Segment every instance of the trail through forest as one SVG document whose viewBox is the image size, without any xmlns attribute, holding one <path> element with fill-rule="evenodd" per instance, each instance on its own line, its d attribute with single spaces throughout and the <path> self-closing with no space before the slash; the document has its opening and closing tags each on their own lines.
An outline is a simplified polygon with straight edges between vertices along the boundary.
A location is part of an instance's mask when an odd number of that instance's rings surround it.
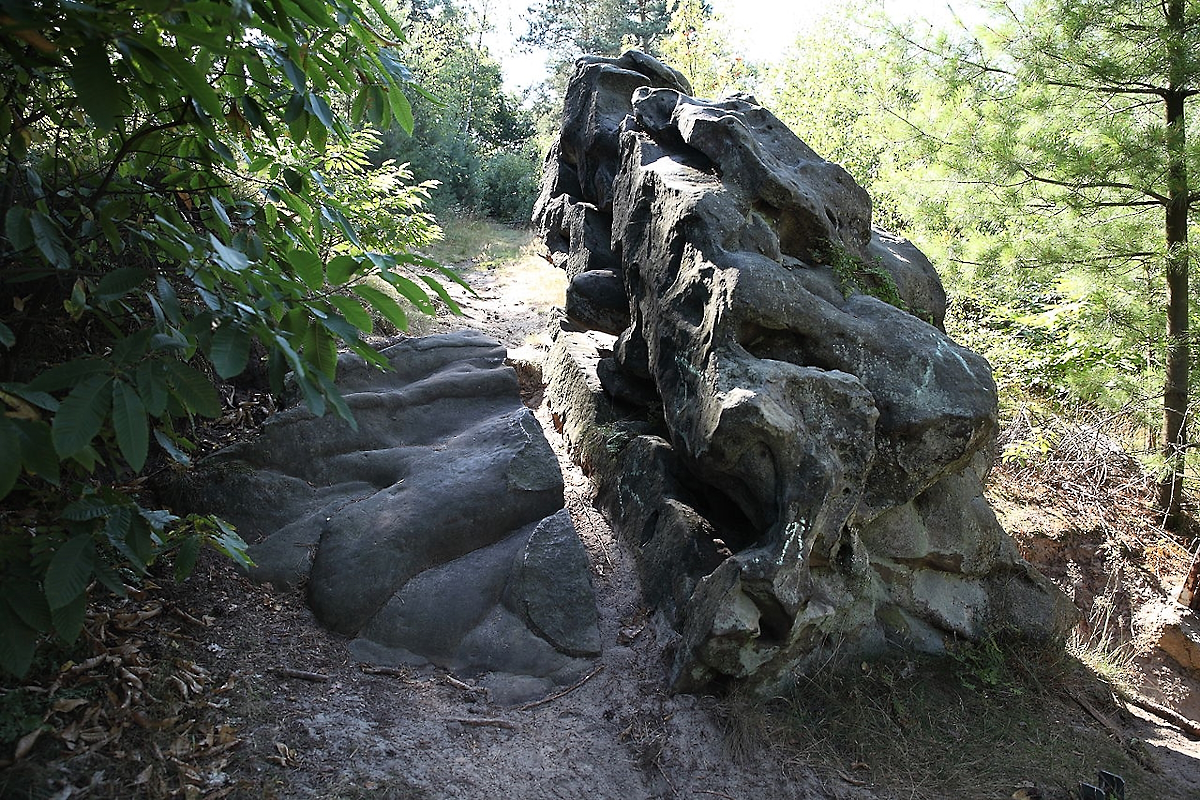
<svg viewBox="0 0 1200 800">
<path fill-rule="evenodd" d="M 540 399 L 537 359 L 549 342 L 544 330 L 562 301 L 564 277 L 527 247 L 514 257 L 479 257 L 464 270 L 476 294 L 459 294 L 465 317 L 425 320 L 419 333 L 475 326 L 506 343 L 523 387 L 563 465 L 568 509 L 590 555 L 605 652 L 584 680 L 542 699 L 511 708 L 492 701 L 482 680 L 434 669 L 380 668 L 353 662 L 341 637 L 321 630 L 304 604 L 302 590 L 282 594 L 248 580 L 226 561 L 206 556 L 189 582 L 161 586 L 98 610 L 87 626 L 93 657 L 70 664 L 45 689 L 55 692 L 47 727 L 0 777 L 0 796 L 7 798 L 391 798 L 395 800 L 491 800 L 496 797 L 607 800 L 797 798 L 1067 798 L 1101 769 L 1125 776 L 1131 799 L 1200 797 L 1200 746 L 1166 723 L 1119 701 L 1109 687 L 1074 664 L 1020 678 L 988 648 L 962 650 L 949 673 L 916 661 L 863 668 L 854 681 L 815 681 L 788 700 L 766 704 L 747 697 L 671 696 L 664 688 L 663 654 L 672 636 L 643 607 L 631 557 L 592 505 L 590 482 L 568 458 Z M 1110 594 L 1126 616 L 1158 590 L 1142 566 L 1131 566 L 1119 592 L 1107 581 L 1118 546 L 1098 535 L 1131 530 L 1116 519 L 1100 525 L 1105 510 L 1036 487 L 1031 476 L 1001 470 L 993 494 L 1026 553 L 1073 596 Z M 1142 663 L 1143 676 L 1157 672 L 1160 697 L 1193 716 L 1195 684 L 1157 659 Z M 520 245 L 529 235 L 506 232 Z"/>
</svg>

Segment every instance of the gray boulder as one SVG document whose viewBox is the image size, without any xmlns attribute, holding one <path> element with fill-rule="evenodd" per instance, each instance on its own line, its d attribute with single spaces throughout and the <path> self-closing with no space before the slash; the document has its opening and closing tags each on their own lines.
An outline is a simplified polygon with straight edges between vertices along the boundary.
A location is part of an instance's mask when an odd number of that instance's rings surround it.
<svg viewBox="0 0 1200 800">
<path fill-rule="evenodd" d="M 841 167 L 823 160 L 750 96 L 711 102 L 691 98 L 671 70 L 629 53 L 621 59 L 582 59 L 568 88 L 563 136 L 548 160 L 536 217 L 551 248 L 568 243 L 558 261 L 587 273 L 588 256 L 570 248 L 596 240 L 623 280 L 629 325 L 617 332 L 607 317 L 590 337 L 563 332 L 550 361 L 548 399 L 582 461 L 595 467 L 603 501 L 618 530 L 635 542 L 650 599 L 670 617 L 680 635 L 672 675 L 676 688 L 689 689 L 729 677 L 771 684 L 835 651 L 848 654 L 881 649 L 888 640 L 935 651 L 945 636 L 976 637 L 999 625 L 1035 638 L 1056 635 L 1071 619 L 1066 600 L 1022 561 L 982 497 L 981 479 L 996 433 L 996 391 L 988 363 L 944 334 L 945 295 L 933 266 L 911 243 L 871 227 L 871 199 Z M 637 403 L 626 387 L 647 384 Z M 588 214 L 558 213 L 584 204 Z M 608 434 L 588 434 L 588 421 Z"/>
<path fill-rule="evenodd" d="M 563 506 L 563 482 L 557 461 L 532 413 L 521 405 L 516 374 L 504 364 L 505 349 L 484 334 L 469 331 L 405 340 L 382 351 L 394 370 L 384 373 L 352 355 L 339 359 L 338 382 L 358 427 L 328 416 L 317 418 L 298 406 L 271 417 L 257 438 L 231 446 L 202 461 L 176 488 L 177 505 L 220 515 L 234 524 L 251 545 L 254 577 L 283 586 L 305 584 L 309 604 L 322 624 L 350 638 L 355 657 L 378 663 L 432 663 L 464 673 L 501 672 L 559 682 L 574 678 L 601 649 L 587 555 Z"/>
</svg>

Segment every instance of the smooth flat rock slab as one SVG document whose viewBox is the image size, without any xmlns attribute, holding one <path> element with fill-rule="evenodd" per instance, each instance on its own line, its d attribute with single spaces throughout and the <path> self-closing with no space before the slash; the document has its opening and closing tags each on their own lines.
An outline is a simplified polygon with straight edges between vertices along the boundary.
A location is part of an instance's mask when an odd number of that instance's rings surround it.
<svg viewBox="0 0 1200 800">
<path fill-rule="evenodd" d="M 202 461 L 176 488 L 180 505 L 226 518 L 250 544 L 256 578 L 283 586 L 306 584 L 308 602 L 322 624 L 352 639 L 350 650 L 359 659 L 388 664 L 428 662 L 466 674 L 507 673 L 558 683 L 574 679 L 601 650 L 588 557 L 563 506 L 563 481 L 558 462 L 533 414 L 521 404 L 515 372 L 504 364 L 505 348 L 480 332 L 463 332 L 405 340 L 381 351 L 394 369 L 385 373 L 350 355 L 339 361 L 338 381 L 358 428 L 329 416 L 317 418 L 298 406 L 272 417 L 257 438 L 229 447 Z"/>
</svg>

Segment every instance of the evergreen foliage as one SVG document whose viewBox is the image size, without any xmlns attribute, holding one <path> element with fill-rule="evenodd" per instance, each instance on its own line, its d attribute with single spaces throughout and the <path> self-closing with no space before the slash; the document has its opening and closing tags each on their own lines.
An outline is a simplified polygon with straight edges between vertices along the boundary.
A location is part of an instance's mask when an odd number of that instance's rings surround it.
<svg viewBox="0 0 1200 800">
<path fill-rule="evenodd" d="M 1142 377 L 1141 395 L 1158 397 L 1161 411 L 1162 484 L 1160 501 L 1170 525 L 1179 525 L 1188 438 L 1186 421 L 1194 391 L 1190 374 L 1190 261 L 1188 230 L 1195 198 L 1196 150 L 1187 143 L 1187 104 L 1200 88 L 1200 4 L 1190 0 L 1089 0 L 1085 2 L 1034 0 L 1015 13 L 1000 3 L 998 25 L 958 42 L 944 41 L 933 48 L 944 83 L 941 99 L 958 107 L 938 160 L 978 186 L 994 209 L 966 217 L 981 228 L 996 225 L 991 240 L 1014 264 L 1038 277 L 1010 299 L 1025 306 L 1031 331 L 1055 331 L 1063 341 L 1075 340 L 1072 357 L 1105 363 L 1113 373 L 1132 369 Z M 1088 321 L 1097 323 L 1107 342 L 1086 330 Z"/>
<path fill-rule="evenodd" d="M 523 42 L 548 50 L 560 67 L 572 64 L 576 58 L 584 54 L 616 56 L 626 49 L 635 48 L 652 55 L 661 55 L 660 44 L 667 34 L 671 20 L 673 3 L 663 0 L 599 0 L 589 3 L 581 3 L 570 0 L 542 0 L 528 9 L 529 31 L 520 38 Z"/>
</svg>

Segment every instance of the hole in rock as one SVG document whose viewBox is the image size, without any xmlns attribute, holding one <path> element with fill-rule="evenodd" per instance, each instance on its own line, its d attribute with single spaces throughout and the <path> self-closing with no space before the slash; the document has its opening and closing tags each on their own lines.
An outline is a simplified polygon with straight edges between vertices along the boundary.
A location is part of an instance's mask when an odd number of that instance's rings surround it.
<svg viewBox="0 0 1200 800">
<path fill-rule="evenodd" d="M 660 515 L 660 511 L 653 511 L 647 518 L 643 526 L 639 539 L 639 543 L 643 545 L 647 544 L 653 537 L 655 533 Z"/>
<path fill-rule="evenodd" d="M 771 646 L 782 644 L 789 636 L 792 626 L 792 618 L 774 596 L 752 586 L 744 585 L 743 590 L 750 598 L 758 609 L 760 613 L 759 625 L 760 629 L 759 642 L 764 645 Z"/>
<path fill-rule="evenodd" d="M 817 346 L 810 338 L 796 332 L 762 327 L 751 323 L 743 326 L 738 335 L 738 342 L 748 353 L 756 358 L 787 362 L 799 366 L 807 366 L 825 370 L 836 368 L 816 355 Z"/>
<path fill-rule="evenodd" d="M 737 502 L 720 489 L 706 484 L 693 487 L 694 509 L 709 522 L 713 529 L 714 539 L 718 539 L 733 553 L 737 553 L 759 544 L 759 531 L 739 506 Z"/>
</svg>

